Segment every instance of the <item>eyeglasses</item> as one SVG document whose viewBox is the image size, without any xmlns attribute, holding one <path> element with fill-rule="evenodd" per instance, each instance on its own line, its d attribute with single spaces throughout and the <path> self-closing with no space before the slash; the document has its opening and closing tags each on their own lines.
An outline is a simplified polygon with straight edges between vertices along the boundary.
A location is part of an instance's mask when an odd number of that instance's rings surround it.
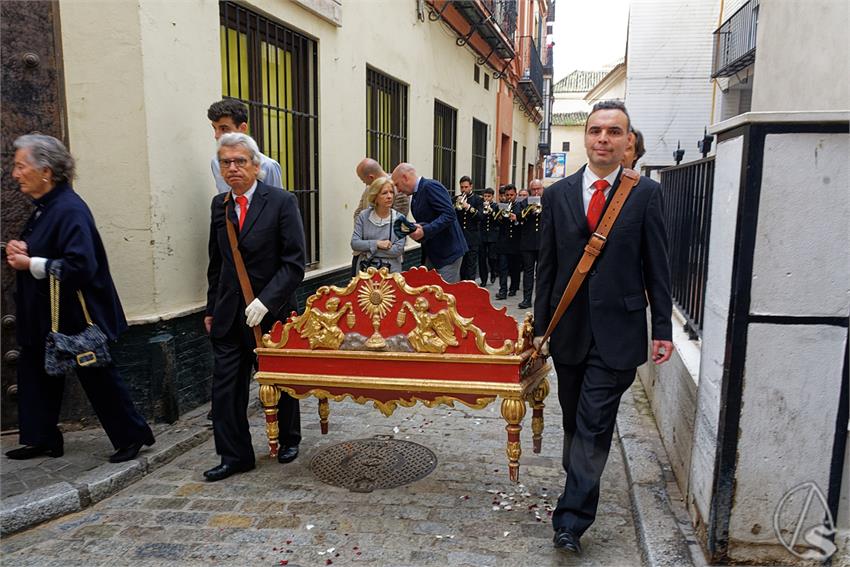
<svg viewBox="0 0 850 567">
<path fill-rule="evenodd" d="M 248 164 L 250 160 L 243 157 L 227 159 L 219 159 L 218 161 L 221 167 L 225 169 L 229 168 L 231 164 L 236 165 L 240 169 L 245 168 Z"/>
</svg>

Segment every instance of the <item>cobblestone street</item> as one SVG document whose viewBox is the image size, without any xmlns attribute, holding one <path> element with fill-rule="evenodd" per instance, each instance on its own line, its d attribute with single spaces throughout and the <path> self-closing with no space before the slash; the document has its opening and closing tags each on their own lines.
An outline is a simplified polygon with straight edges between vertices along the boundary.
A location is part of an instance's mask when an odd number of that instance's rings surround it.
<svg viewBox="0 0 850 567">
<path fill-rule="evenodd" d="M 429 409 L 425 407 L 400 408 L 388 419 L 370 405 L 363 407 L 352 402 L 331 403 L 330 434 L 320 435 L 316 400 L 302 401 L 303 440 L 299 459 L 284 466 L 268 458 L 261 413 L 255 412 L 251 419 L 258 469 L 217 483 L 205 483 L 201 472 L 219 463 L 210 439 L 120 492 L 85 510 L 2 539 L 5 565 L 247 565 L 471 565 L 637 565 L 641 563 L 622 456 L 617 438 L 604 475 L 598 521 L 583 538 L 584 555 L 579 558 L 557 554 L 551 543 L 552 530 L 546 508 L 554 504 L 564 482 L 559 458 L 562 439 L 556 384 L 552 376 L 552 391 L 547 401 L 542 453 L 532 454 L 530 415 L 525 416 L 520 486 L 508 481 L 504 425 L 497 402 L 478 412 L 465 407 Z M 436 469 L 422 480 L 394 489 L 359 493 L 321 483 L 310 470 L 311 458 L 330 444 L 378 436 L 391 436 L 427 446 L 438 458 Z"/>
</svg>

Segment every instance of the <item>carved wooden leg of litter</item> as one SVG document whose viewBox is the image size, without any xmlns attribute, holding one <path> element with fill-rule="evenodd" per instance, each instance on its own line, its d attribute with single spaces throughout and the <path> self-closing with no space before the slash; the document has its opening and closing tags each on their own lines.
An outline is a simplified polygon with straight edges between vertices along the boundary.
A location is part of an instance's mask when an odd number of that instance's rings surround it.
<svg viewBox="0 0 850 567">
<path fill-rule="evenodd" d="M 327 398 L 319 398 L 318 410 L 320 421 L 321 432 L 323 435 L 328 433 L 328 429 L 329 405 Z"/>
<path fill-rule="evenodd" d="M 519 482 L 519 460 L 521 455 L 520 434 L 522 428 L 521 422 L 526 412 L 525 400 L 519 398 L 503 398 L 501 408 L 501 413 L 506 422 L 507 440 L 506 453 L 509 463 L 509 476 L 511 481 Z"/>
<path fill-rule="evenodd" d="M 280 398 L 280 391 L 273 385 L 262 384 L 259 388 L 259 396 L 265 414 L 266 422 L 266 430 L 268 439 L 268 443 L 271 457 L 276 457 L 278 452 L 279 444 L 278 407 L 278 402 Z"/>
<path fill-rule="evenodd" d="M 532 422 L 533 442 L 533 453 L 541 453 L 542 437 L 542 433 L 544 429 L 544 419 L 543 414 L 545 405 L 544 401 L 548 395 L 550 390 L 548 379 L 544 378 L 533 392 L 531 399 L 531 403 L 533 410 Z"/>
</svg>

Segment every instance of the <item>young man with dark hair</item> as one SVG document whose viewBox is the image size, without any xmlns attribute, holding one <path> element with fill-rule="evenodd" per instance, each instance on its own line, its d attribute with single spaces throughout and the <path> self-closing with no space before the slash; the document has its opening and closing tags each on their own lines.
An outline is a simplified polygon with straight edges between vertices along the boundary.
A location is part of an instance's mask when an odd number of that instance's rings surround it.
<svg viewBox="0 0 850 567">
<path fill-rule="evenodd" d="M 503 202 L 509 205 L 507 211 L 502 211 L 497 217 L 499 228 L 499 236 L 495 247 L 499 258 L 499 290 L 494 299 L 503 300 L 510 296 L 515 296 L 519 289 L 522 266 L 522 259 L 519 247 L 520 228 L 519 223 L 521 212 L 516 201 L 517 189 L 512 183 L 504 185 L 504 198 Z"/>
<path fill-rule="evenodd" d="M 660 184 L 642 176 L 627 198 L 602 250 L 554 331 L 548 345 L 557 375 L 559 401 L 563 411 L 564 440 L 562 461 L 567 480 L 552 517 L 556 549 L 580 554 L 580 538 L 595 520 L 600 492 L 600 480 L 610 448 L 621 396 L 635 380 L 636 368 L 647 360 L 647 303 L 651 314 L 651 358 L 656 365 L 667 361 L 673 351 L 671 313 L 670 274 Z M 589 163 L 572 175 L 550 186 L 543 194 L 539 262 L 534 310 L 535 344 L 544 353 L 548 347 L 540 342 L 589 239 L 596 232 L 607 204 L 619 188 L 625 150 L 629 142 L 629 116 L 621 102 L 597 103 L 587 119 L 584 139 Z"/>
<path fill-rule="evenodd" d="M 248 133 L 248 107 L 240 101 L 228 98 L 214 103 L 208 108 L 207 115 L 213 127 L 215 140 L 218 141 L 222 135 L 229 133 Z M 261 153 L 260 173 L 258 177 L 264 184 L 274 187 L 283 188 L 281 167 L 278 162 Z M 217 189 L 220 194 L 231 190 L 222 176 L 217 156 L 211 160 L 211 168 Z"/>
<path fill-rule="evenodd" d="M 495 191 L 488 187 L 483 190 L 482 218 L 480 222 L 480 244 L 478 257 L 480 282 L 482 287 L 486 287 L 489 283 L 493 283 L 498 273 L 498 262 L 494 252 L 494 244 L 498 241 L 499 227 L 496 217 L 498 213 L 497 200 L 495 200 Z"/>
<path fill-rule="evenodd" d="M 454 202 L 457 219 L 461 226 L 468 250 L 464 255 L 461 265 L 460 276 L 461 280 L 475 280 L 478 269 L 478 257 L 481 239 L 480 230 L 480 223 L 482 219 L 483 199 L 473 193 L 472 181 L 469 176 L 464 176 L 459 179 L 460 194 L 456 196 Z"/>
</svg>

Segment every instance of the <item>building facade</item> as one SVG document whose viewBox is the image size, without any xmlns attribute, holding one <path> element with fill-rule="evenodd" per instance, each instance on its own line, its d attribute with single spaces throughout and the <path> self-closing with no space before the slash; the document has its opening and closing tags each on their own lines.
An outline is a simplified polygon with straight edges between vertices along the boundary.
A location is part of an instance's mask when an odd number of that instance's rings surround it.
<svg viewBox="0 0 850 567">
<path fill-rule="evenodd" d="M 230 2 L 142 0 L 138 3 L 64 0 L 43 4 L 53 58 L 41 57 L 42 68 L 51 65 L 58 137 L 64 139 L 79 163 L 75 187 L 93 210 L 111 261 L 111 270 L 132 328 L 117 347 L 117 357 L 137 399 L 149 415 L 169 420 L 208 398 L 211 359 L 201 321 L 205 298 L 209 206 L 215 190 L 209 166 L 216 147 L 205 109 L 223 96 L 240 99 L 250 107 L 249 126 L 262 151 L 282 164 L 284 188 L 297 195 L 306 232 L 308 272 L 299 295 L 301 300 L 319 285 L 348 278 L 352 216 L 363 189 L 353 169 L 365 155 L 377 159 L 389 173 L 398 162 L 410 161 L 421 175 L 437 178 L 453 191 L 461 175 L 472 175 L 477 189 L 512 181 L 523 187 L 537 170 L 542 101 L 541 46 L 548 6 L 546 0 L 463 2 L 469 13 L 447 3 L 385 0 L 363 3 L 315 0 Z M 4 2 L 4 47 L 14 67 L 26 72 L 27 37 L 10 24 L 29 10 L 28 2 Z M 465 44 L 446 22 L 452 17 L 489 19 L 494 12 L 500 19 L 491 31 L 498 34 L 499 48 L 491 58 L 483 58 L 497 42 L 472 33 Z M 23 121 L 4 131 L 4 161 L 15 136 L 45 127 Z M 4 215 L 4 240 L 17 236 Z M 84 408 L 67 408 L 66 417 L 84 414 Z M 4 182 L 4 201 L 17 198 Z M 415 261 L 418 246 L 411 245 L 407 261 Z M 13 301 L 4 303 L 4 314 L 13 313 Z M 92 33 L 92 22 L 110 22 Z M 4 297 L 11 294 L 11 283 L 4 280 Z"/>
</svg>

